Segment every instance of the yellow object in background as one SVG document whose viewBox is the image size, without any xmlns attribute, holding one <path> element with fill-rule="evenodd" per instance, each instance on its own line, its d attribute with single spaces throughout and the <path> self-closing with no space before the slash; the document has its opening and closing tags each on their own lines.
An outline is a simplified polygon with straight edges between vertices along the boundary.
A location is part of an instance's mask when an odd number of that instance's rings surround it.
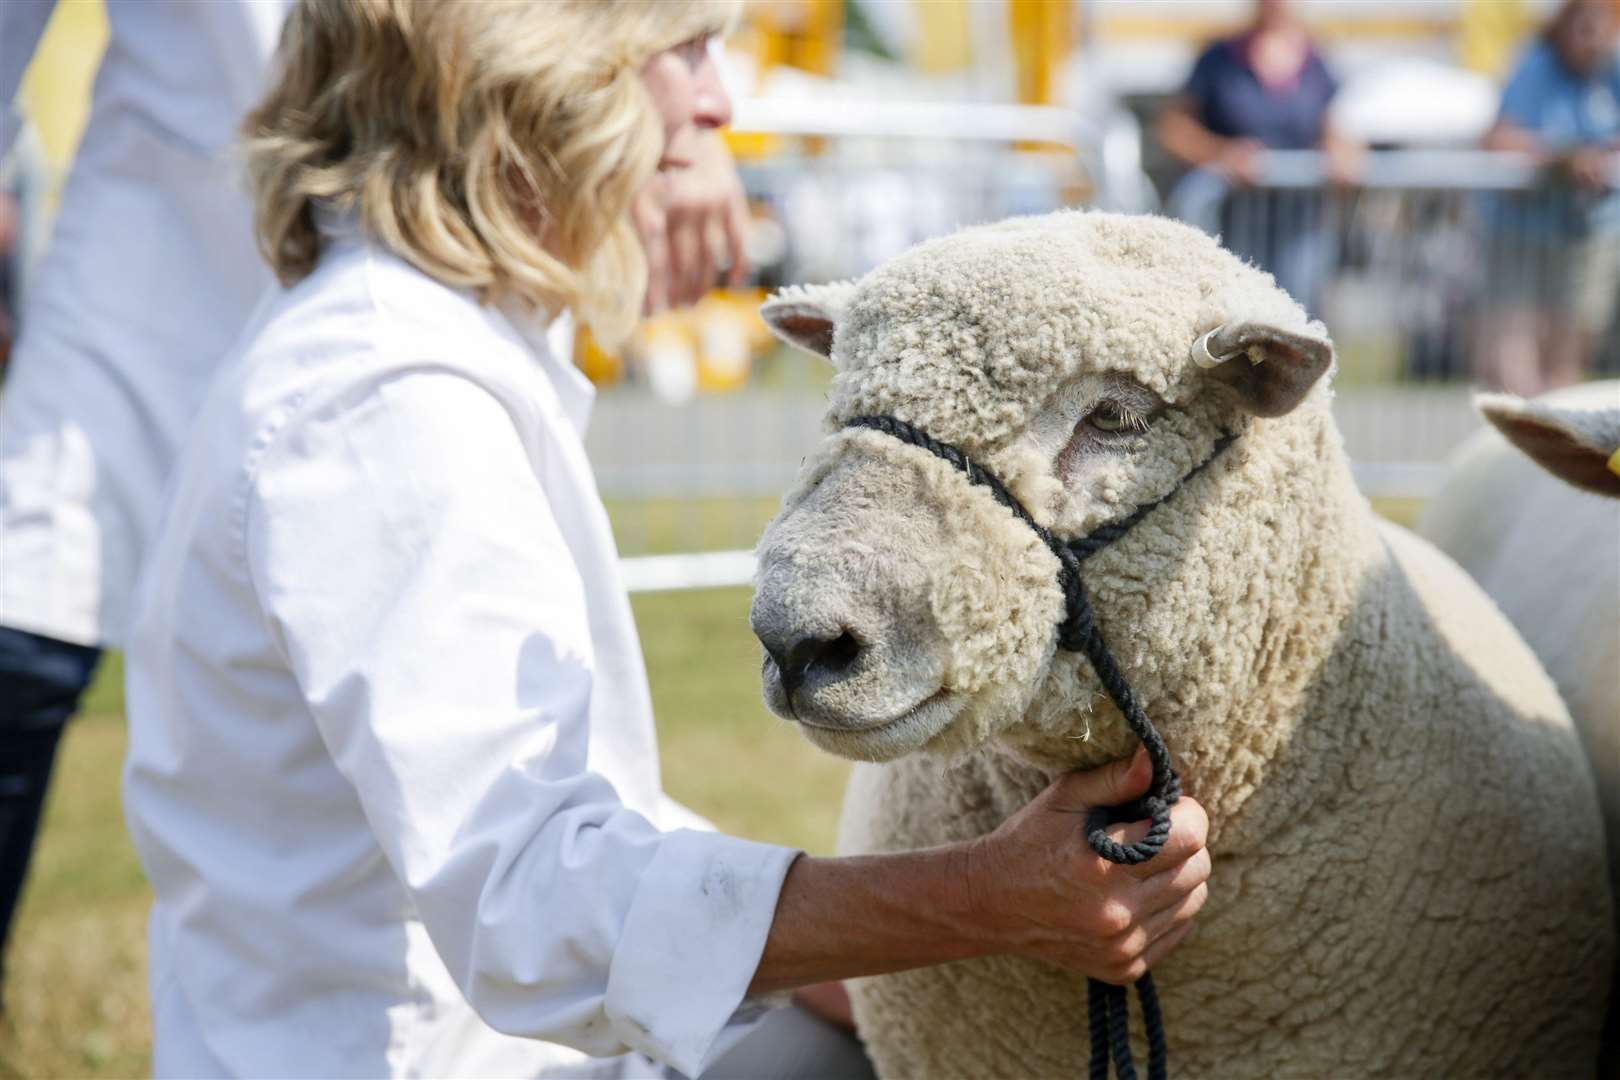
<svg viewBox="0 0 1620 1080">
<path fill-rule="evenodd" d="M 970 0 L 912 0 L 915 11 L 917 34 L 913 62 L 919 70 L 932 74 L 950 73 L 965 69 L 972 65 L 971 22 Z"/>
<path fill-rule="evenodd" d="M 758 75 L 762 76 L 772 68 L 786 66 L 823 76 L 835 74 L 843 41 L 843 0 L 756 0 L 747 6 L 746 30 L 739 38 L 738 45 L 753 54 Z M 760 161 L 782 151 L 783 141 L 780 137 L 761 133 L 738 133 L 727 130 L 725 137 L 731 153 L 738 161 Z M 820 139 L 806 139 L 803 145 L 813 153 L 820 149 Z"/>
<path fill-rule="evenodd" d="M 624 364 L 621 356 L 603 349 L 596 341 L 587 326 L 579 325 L 575 332 L 574 363 L 596 387 L 610 386 L 620 381 L 624 374 Z"/>
<path fill-rule="evenodd" d="M 748 19 L 754 40 L 755 57 L 760 71 L 784 65 L 821 75 L 834 74 L 842 44 L 843 22 L 843 0 L 759 0 L 748 7 Z"/>
<path fill-rule="evenodd" d="M 1466 0 L 1461 13 L 1458 41 L 1458 56 L 1464 67 L 1499 79 L 1505 78 L 1532 25 L 1521 0 Z"/>
<path fill-rule="evenodd" d="M 739 132 L 727 127 L 721 134 L 733 158 L 739 162 L 756 162 L 766 160 L 781 150 L 782 141 L 780 137 L 772 134 L 760 132 Z"/>
<path fill-rule="evenodd" d="M 692 326 L 696 334 L 698 389 L 711 392 L 724 392 L 741 388 L 748 379 L 756 353 L 771 341 L 769 333 L 758 313 L 758 308 L 764 297 L 762 290 L 738 290 L 720 289 L 711 291 L 690 313 Z"/>
<path fill-rule="evenodd" d="M 584 326 L 576 333 L 574 362 L 596 386 L 610 386 L 623 380 L 631 368 L 644 377 L 661 399 L 678 405 L 697 392 L 728 392 L 745 386 L 756 358 L 771 347 L 774 340 L 757 311 L 766 294 L 760 289 L 713 289 L 693 308 L 662 313 L 645 319 L 620 355 L 601 349 Z"/>
<path fill-rule="evenodd" d="M 108 40 L 108 25 L 102 0 L 76 0 L 57 4 L 18 91 L 23 110 L 39 132 L 51 171 L 52 191 L 51 206 L 54 211 L 57 196 L 88 119 L 93 79 Z"/>
<path fill-rule="evenodd" d="M 1015 60 L 1019 103 L 1043 105 L 1054 103 L 1057 92 L 1057 72 L 1075 43 L 1069 0 L 1007 0 L 1010 41 Z"/>
</svg>

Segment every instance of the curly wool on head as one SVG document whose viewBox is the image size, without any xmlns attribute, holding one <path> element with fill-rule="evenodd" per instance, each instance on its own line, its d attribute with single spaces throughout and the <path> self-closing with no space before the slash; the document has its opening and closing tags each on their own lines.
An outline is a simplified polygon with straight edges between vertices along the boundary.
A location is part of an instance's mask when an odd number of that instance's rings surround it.
<svg viewBox="0 0 1620 1080">
<path fill-rule="evenodd" d="M 1620 448 L 1620 381 L 1601 381 L 1557 391 L 1530 401 L 1504 395 L 1483 395 L 1475 402 L 1492 425 L 1466 442 L 1451 459 L 1446 480 L 1425 509 L 1419 531 L 1469 573 L 1500 608 L 1542 662 L 1567 703 L 1596 781 L 1604 819 L 1611 890 L 1620 899 L 1620 642 Z M 1620 967 L 1617 963 L 1610 990 L 1611 1014 L 1606 1037 L 1607 1066 L 1599 1075 L 1620 1075 Z"/>
<path fill-rule="evenodd" d="M 492 3 L 455 0 L 300 0 L 285 23 L 271 89 L 244 122 L 245 154 L 255 196 L 260 248 L 282 282 L 289 285 L 311 273 L 322 247 L 314 208 L 323 201 L 358 213 L 367 231 L 417 268 L 446 284 L 476 290 L 486 301 L 509 297 L 545 311 L 576 310 L 604 342 L 621 341 L 638 317 L 647 272 L 644 255 L 625 214 L 653 174 L 662 151 L 663 132 L 639 69 L 655 53 L 689 39 L 722 33 L 737 17 L 737 0 L 550 0 L 544 3 Z"/>
</svg>

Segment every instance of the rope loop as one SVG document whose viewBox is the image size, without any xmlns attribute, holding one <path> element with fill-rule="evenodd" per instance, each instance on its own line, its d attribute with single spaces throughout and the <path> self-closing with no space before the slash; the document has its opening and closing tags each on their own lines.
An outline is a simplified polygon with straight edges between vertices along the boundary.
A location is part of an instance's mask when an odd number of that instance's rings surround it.
<svg viewBox="0 0 1620 1080">
<path fill-rule="evenodd" d="M 1116 807 L 1094 807 L 1087 813 L 1086 826 L 1088 843 L 1099 856 L 1111 862 L 1128 865 L 1136 865 L 1151 859 L 1163 849 L 1171 829 L 1170 808 L 1181 795 L 1179 778 L 1172 774 L 1167 796 L 1147 795 L 1129 804 Z M 1142 820 L 1148 818 L 1151 826 L 1144 838 L 1132 844 L 1122 844 L 1109 837 L 1106 830 L 1111 825 Z"/>
</svg>

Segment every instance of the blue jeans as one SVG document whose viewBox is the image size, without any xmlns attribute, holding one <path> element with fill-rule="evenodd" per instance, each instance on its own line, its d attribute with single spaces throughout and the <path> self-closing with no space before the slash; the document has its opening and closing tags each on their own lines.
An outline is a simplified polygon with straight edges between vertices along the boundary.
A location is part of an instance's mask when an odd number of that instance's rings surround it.
<svg viewBox="0 0 1620 1080">
<path fill-rule="evenodd" d="M 0 963 L 2 967 L 11 923 L 22 890 L 60 735 L 89 683 L 100 655 L 100 649 L 77 645 L 6 627 L 0 627 Z"/>
</svg>

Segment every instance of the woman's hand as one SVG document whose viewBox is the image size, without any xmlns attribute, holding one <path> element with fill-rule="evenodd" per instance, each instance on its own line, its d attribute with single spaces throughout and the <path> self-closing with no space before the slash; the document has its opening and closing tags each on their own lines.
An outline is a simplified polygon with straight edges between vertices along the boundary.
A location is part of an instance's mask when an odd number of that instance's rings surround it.
<svg viewBox="0 0 1620 1080">
<path fill-rule="evenodd" d="M 1172 809 L 1170 834 L 1160 854 L 1138 866 L 1113 865 L 1092 852 L 1085 838 L 1085 813 L 1093 806 L 1126 803 L 1146 792 L 1152 778 L 1145 754 L 1136 759 L 1062 777 L 994 832 L 975 841 L 915 851 L 839 858 L 800 857 L 788 872 L 751 991 L 761 993 L 993 954 L 1019 954 L 1112 982 L 1129 983 L 1183 940 L 1208 894 L 1207 817 L 1195 800 L 1184 796 Z M 1111 828 L 1114 838 L 1132 843 L 1146 834 L 1146 821 Z"/>
<path fill-rule="evenodd" d="M 647 314 L 696 303 L 716 281 L 717 266 L 724 260 L 732 286 L 742 285 L 747 269 L 743 243 L 748 217 L 746 202 L 736 168 L 722 138 L 716 132 L 703 132 L 697 141 L 691 165 L 661 170 L 632 207 L 632 219 L 647 255 L 649 277 L 643 312 Z"/>
<path fill-rule="evenodd" d="M 1160 854 L 1135 866 L 1110 863 L 1091 850 L 1084 835 L 1085 814 L 1092 806 L 1125 804 L 1145 793 L 1152 779 L 1147 755 L 1139 753 L 1133 760 L 1060 777 L 1024 809 L 970 848 L 969 886 L 975 921 L 999 949 L 1057 964 L 1111 983 L 1131 983 L 1183 940 L 1207 898 L 1211 860 L 1204 846 L 1209 823 L 1201 805 L 1185 796 L 1172 807 L 1170 836 Z M 1112 827 L 1109 834 L 1125 844 L 1140 840 L 1149 827 L 1146 821 Z"/>
<path fill-rule="evenodd" d="M 1563 163 L 1572 181 L 1578 186 L 1588 191 L 1601 193 L 1610 188 L 1610 171 L 1620 159 L 1620 154 L 1597 146 L 1576 148 L 1568 154 Z"/>
<path fill-rule="evenodd" d="M 1239 186 L 1251 187 L 1259 183 L 1263 175 L 1265 147 L 1260 141 L 1252 138 L 1226 138 L 1211 163 L 1211 167 Z"/>
</svg>

